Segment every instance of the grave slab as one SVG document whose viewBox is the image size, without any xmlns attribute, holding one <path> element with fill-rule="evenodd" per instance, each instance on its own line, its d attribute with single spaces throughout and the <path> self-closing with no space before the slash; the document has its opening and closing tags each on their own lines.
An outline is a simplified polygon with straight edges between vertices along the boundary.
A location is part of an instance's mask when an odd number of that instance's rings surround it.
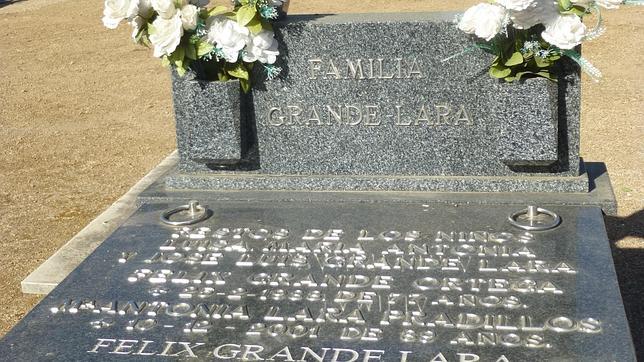
<svg viewBox="0 0 644 362">
<path fill-rule="evenodd" d="M 158 221 L 161 213 L 180 204 L 144 204 L 135 214 L 0 341 L 0 355 L 11 360 L 33 360 L 35 355 L 47 360 L 176 360 L 192 357 L 201 360 L 272 360 L 341 361 L 368 356 L 385 361 L 428 361 L 439 355 L 448 360 L 479 357 L 481 361 L 569 360 L 596 361 L 635 361 L 634 354 L 600 210 L 595 207 L 551 207 L 562 220 L 557 228 L 546 231 L 524 231 L 509 224 L 507 216 L 518 210 L 515 206 L 380 204 L 345 202 L 229 202 L 218 200 L 201 200 L 212 207 L 213 217 L 193 227 L 170 227 Z"/>
</svg>

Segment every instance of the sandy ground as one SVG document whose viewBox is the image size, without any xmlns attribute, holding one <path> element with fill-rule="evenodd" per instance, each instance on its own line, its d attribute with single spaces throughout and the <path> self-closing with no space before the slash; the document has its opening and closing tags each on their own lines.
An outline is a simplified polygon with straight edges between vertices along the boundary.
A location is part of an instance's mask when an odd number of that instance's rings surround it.
<svg viewBox="0 0 644 362">
<path fill-rule="evenodd" d="M 174 149 L 174 130 L 168 73 L 148 50 L 131 44 L 127 25 L 111 32 L 101 25 L 102 2 L 98 0 L 0 0 L 0 150 L 0 214 L 0 336 L 4 334 L 39 301 L 41 297 L 21 294 L 19 282 Z M 643 77 L 644 31 L 644 7 L 625 7 L 604 14 L 609 33 L 585 47 L 584 53 L 605 75 L 602 83 L 583 82 L 582 155 L 588 160 L 600 160 L 607 163 L 619 203 L 619 216 L 606 218 L 616 261 L 620 282 L 635 340 L 644 341 L 640 325 L 644 315 L 644 287 L 640 284 L 644 270 L 644 189 L 642 180 L 644 99 Z M 476 2 L 459 0 L 439 1 L 415 0 L 398 1 L 366 0 L 356 2 L 320 0 L 292 1 L 291 13 L 310 13 L 446 10 L 461 10 Z"/>
</svg>

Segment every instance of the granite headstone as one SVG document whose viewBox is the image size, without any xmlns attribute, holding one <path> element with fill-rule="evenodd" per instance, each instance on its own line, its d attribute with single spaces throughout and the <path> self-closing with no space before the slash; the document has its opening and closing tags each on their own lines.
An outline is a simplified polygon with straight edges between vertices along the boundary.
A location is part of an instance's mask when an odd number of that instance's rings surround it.
<svg viewBox="0 0 644 362">
<path fill-rule="evenodd" d="M 292 16 L 276 26 L 276 36 L 280 41 L 282 77 L 256 85 L 251 94 L 241 96 L 246 105 L 241 111 L 249 121 L 245 126 L 255 136 L 253 150 L 237 167 L 186 167 L 183 159 L 179 173 L 169 178 L 168 185 L 176 188 L 354 190 L 483 191 L 588 192 L 588 181 L 579 158 L 579 75 L 576 66 L 564 63 L 557 83 L 544 79 L 530 79 L 522 83 L 508 84 L 492 79 L 485 73 L 491 57 L 480 51 L 443 61 L 471 45 L 471 39 L 455 28 L 453 13 L 433 13 L 395 14 L 363 14 Z M 206 132 L 216 112 L 205 110 L 192 127 L 198 127 L 202 121 Z M 177 110 L 193 106 L 189 99 L 175 103 Z"/>
</svg>

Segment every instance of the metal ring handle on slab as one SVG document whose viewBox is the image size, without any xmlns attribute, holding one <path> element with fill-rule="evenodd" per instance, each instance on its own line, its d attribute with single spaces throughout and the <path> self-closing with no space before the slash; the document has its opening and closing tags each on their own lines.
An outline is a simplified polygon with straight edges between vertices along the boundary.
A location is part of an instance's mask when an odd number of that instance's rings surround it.
<svg viewBox="0 0 644 362">
<path fill-rule="evenodd" d="M 529 206 L 525 209 L 521 210 L 509 215 L 508 220 L 510 224 L 518 228 L 529 231 L 543 231 L 555 228 L 561 223 L 561 217 L 552 211 L 542 208 L 534 206 Z M 549 223 L 536 224 L 532 224 L 531 221 L 535 221 L 539 215 L 548 215 L 552 219 Z M 516 219 L 524 214 L 527 219 L 528 223 L 522 223 Z"/>
<path fill-rule="evenodd" d="M 164 212 L 160 217 L 160 219 L 163 223 L 174 226 L 183 226 L 192 225 L 206 220 L 212 215 L 212 211 L 205 206 L 201 206 L 197 200 L 191 200 L 188 205 L 183 205 L 173 209 Z M 171 216 L 178 213 L 185 211 L 189 211 L 190 214 L 188 219 L 185 220 L 175 221 L 170 220 Z"/>
</svg>

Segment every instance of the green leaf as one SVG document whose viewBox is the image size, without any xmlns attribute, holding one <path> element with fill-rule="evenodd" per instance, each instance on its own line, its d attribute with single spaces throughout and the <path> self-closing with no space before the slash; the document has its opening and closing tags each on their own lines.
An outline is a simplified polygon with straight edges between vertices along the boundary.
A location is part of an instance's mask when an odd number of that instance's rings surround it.
<svg viewBox="0 0 644 362">
<path fill-rule="evenodd" d="M 214 49 L 214 45 L 204 41 L 200 41 L 195 44 L 196 52 L 197 57 L 200 58 L 210 53 Z"/>
<path fill-rule="evenodd" d="M 145 32 L 145 30 L 144 28 L 140 28 L 135 36 L 135 41 L 138 43 L 140 43 L 141 39 Z"/>
<path fill-rule="evenodd" d="M 223 71 L 218 73 L 218 80 L 224 82 L 229 80 L 230 78 L 227 73 Z"/>
<path fill-rule="evenodd" d="M 185 57 L 185 49 L 184 47 L 180 45 L 175 50 L 171 55 L 176 63 L 178 61 L 183 62 L 183 61 Z"/>
<path fill-rule="evenodd" d="M 168 56 L 163 56 L 161 60 L 161 62 L 162 66 L 166 67 L 170 66 L 170 61 Z"/>
<path fill-rule="evenodd" d="M 558 3 L 561 10 L 566 11 L 572 8 L 573 5 L 571 0 L 558 0 Z"/>
<path fill-rule="evenodd" d="M 141 28 L 135 37 L 135 43 L 143 45 L 148 46 L 149 42 L 148 35 L 147 37 L 147 32 L 145 28 Z"/>
<path fill-rule="evenodd" d="M 492 77 L 501 79 L 506 77 L 510 75 L 511 73 L 511 69 L 499 64 L 500 65 L 494 65 L 490 68 L 489 73 Z"/>
<path fill-rule="evenodd" d="M 561 14 L 566 15 L 571 15 L 569 14 L 580 16 L 578 17 L 582 17 L 588 13 L 586 9 L 584 7 L 576 5 L 569 9 L 565 11 L 561 11 Z"/>
<path fill-rule="evenodd" d="M 197 55 L 195 45 L 191 44 L 187 44 L 185 50 L 185 54 L 186 58 L 193 60 L 197 60 Z"/>
<path fill-rule="evenodd" d="M 207 12 L 209 18 L 210 17 L 220 15 L 225 13 L 229 11 L 228 10 L 225 6 L 217 6 L 211 9 Z"/>
<path fill-rule="evenodd" d="M 170 55 L 169 60 L 178 68 L 184 68 L 185 51 L 184 47 L 180 46 L 178 46 L 174 52 Z"/>
<path fill-rule="evenodd" d="M 156 31 L 156 30 L 153 25 L 152 23 L 148 23 L 147 26 L 149 36 L 150 35 L 154 34 Z"/>
<path fill-rule="evenodd" d="M 551 66 L 552 62 L 547 58 L 545 58 L 545 59 L 538 56 L 535 56 L 534 59 L 537 66 L 541 68 L 546 68 Z"/>
<path fill-rule="evenodd" d="M 236 78 L 248 80 L 249 78 L 249 73 L 244 64 L 240 62 L 241 63 L 236 63 L 233 67 L 233 68 L 228 70 L 227 73 Z"/>
<path fill-rule="evenodd" d="M 141 38 L 141 44 L 149 48 L 152 48 L 152 43 L 150 41 L 148 36 L 146 35 Z"/>
<path fill-rule="evenodd" d="M 516 78 L 516 80 L 521 80 L 522 77 L 526 75 L 533 74 L 534 74 L 533 72 L 529 71 L 524 71 L 520 72 L 517 72 L 515 76 Z"/>
<path fill-rule="evenodd" d="M 272 32 L 273 31 L 273 27 L 271 23 L 266 21 L 261 21 L 261 23 L 263 30 L 270 31 Z"/>
<path fill-rule="evenodd" d="M 257 10 L 255 6 L 249 5 L 243 5 L 237 12 L 237 22 L 242 26 L 246 26 L 255 16 L 257 12 Z"/>
<path fill-rule="evenodd" d="M 239 80 L 242 90 L 245 92 L 243 93 L 247 93 L 249 92 L 251 88 L 251 84 L 249 80 L 245 79 L 241 79 Z"/>
<path fill-rule="evenodd" d="M 547 71 L 541 71 L 537 73 L 536 74 L 542 77 L 547 78 L 551 80 L 556 82 L 557 80 L 556 76 L 555 76 L 551 73 Z"/>
<path fill-rule="evenodd" d="M 176 67 L 177 73 L 182 77 L 186 74 L 187 70 L 187 69 L 182 66 L 183 67 Z"/>
<path fill-rule="evenodd" d="M 514 52 L 510 58 L 504 63 L 507 66 L 511 66 L 518 65 L 524 62 L 524 59 L 522 54 L 520 53 L 522 52 Z"/>
<path fill-rule="evenodd" d="M 496 66 L 500 64 L 500 57 L 498 56 L 496 57 L 495 57 L 492 63 L 492 66 Z"/>
<path fill-rule="evenodd" d="M 261 21 L 259 16 L 256 15 L 246 26 L 253 34 L 257 34 L 263 30 L 264 29 Z"/>
<path fill-rule="evenodd" d="M 589 14 L 590 12 L 587 8 L 581 5 L 574 5 L 571 11 L 575 11 L 579 16 L 582 16 L 586 14 Z"/>
</svg>

